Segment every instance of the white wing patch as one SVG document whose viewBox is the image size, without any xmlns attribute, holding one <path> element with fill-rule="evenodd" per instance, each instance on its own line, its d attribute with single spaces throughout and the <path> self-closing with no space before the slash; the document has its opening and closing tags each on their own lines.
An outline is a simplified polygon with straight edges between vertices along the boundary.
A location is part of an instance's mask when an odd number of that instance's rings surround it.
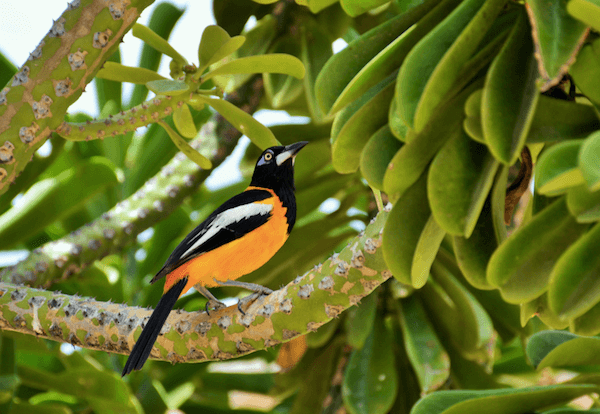
<svg viewBox="0 0 600 414">
<path fill-rule="evenodd" d="M 199 234 L 195 237 L 200 237 L 191 247 L 182 254 L 181 259 L 184 258 L 208 240 L 213 237 L 222 229 L 232 224 L 251 217 L 259 215 L 267 215 L 272 211 L 273 205 L 269 204 L 255 203 L 251 203 L 229 209 L 217 215 L 213 221 L 208 226 L 205 232 Z"/>
</svg>

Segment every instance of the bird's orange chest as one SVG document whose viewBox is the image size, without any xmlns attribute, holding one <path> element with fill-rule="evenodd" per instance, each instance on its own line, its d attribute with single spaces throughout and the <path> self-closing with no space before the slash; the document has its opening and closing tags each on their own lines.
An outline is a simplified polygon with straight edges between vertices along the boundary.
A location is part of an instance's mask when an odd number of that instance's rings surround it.
<svg viewBox="0 0 600 414">
<path fill-rule="evenodd" d="M 267 222 L 244 236 L 203 254 L 181 265 L 166 276 L 165 293 L 175 282 L 188 275 L 188 282 L 182 293 L 188 290 L 197 283 L 207 287 L 214 287 L 218 286 L 214 279 L 221 281 L 234 280 L 259 268 L 267 262 L 283 245 L 288 237 L 288 223 L 285 215 L 287 210 L 276 196 L 259 202 L 273 205 L 271 216 Z"/>
</svg>

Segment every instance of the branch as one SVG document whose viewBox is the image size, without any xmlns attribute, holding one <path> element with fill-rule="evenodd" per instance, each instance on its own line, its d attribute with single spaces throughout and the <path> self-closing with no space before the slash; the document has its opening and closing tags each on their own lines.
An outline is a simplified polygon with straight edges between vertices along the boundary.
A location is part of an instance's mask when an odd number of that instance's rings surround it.
<svg viewBox="0 0 600 414">
<path fill-rule="evenodd" d="M 50 242 L 35 250 L 24 260 L 13 267 L 5 269 L 0 275 L 0 281 L 15 284 L 27 284 L 33 286 L 50 286 L 55 280 L 67 278 L 78 273 L 84 268 L 108 255 L 118 252 L 132 242 L 138 234 L 165 218 L 181 204 L 187 196 L 195 192 L 202 182 L 209 176 L 210 172 L 202 169 L 182 153 L 178 153 L 160 172 L 150 179 L 134 194 L 120 203 L 96 220 L 78 229 L 59 240 Z M 213 167 L 217 166 L 231 153 L 241 134 L 219 114 L 214 114 L 210 120 L 205 124 L 198 135 L 190 144 L 213 161 Z M 257 110 L 263 91 L 262 78 L 256 77 L 237 92 L 229 95 L 226 99 L 250 113 Z"/>
<path fill-rule="evenodd" d="M 247 310 L 246 315 L 242 316 L 235 305 L 212 313 L 176 311 L 171 313 L 151 354 L 151 358 L 176 362 L 196 362 L 229 359 L 269 347 L 315 330 L 358 302 L 391 276 L 385 264 L 380 247 L 383 227 L 388 215 L 387 211 L 379 214 L 361 235 L 357 236 L 339 253 L 269 296 L 259 298 Z M 104 302 L 41 290 L 0 283 L 0 330 L 8 330 L 73 344 L 84 348 L 123 354 L 129 353 L 151 313 L 148 309 Z"/>
<path fill-rule="evenodd" d="M 0 93 L 0 142 L 10 155 L 0 159 L 0 196 L 4 193 L 29 162 L 35 152 L 61 124 L 68 107 L 76 101 L 104 62 L 116 51 L 123 37 L 135 22 L 141 13 L 154 0 L 131 0 L 126 2 L 99 0 L 74 0 L 53 26 L 14 77 Z"/>
</svg>

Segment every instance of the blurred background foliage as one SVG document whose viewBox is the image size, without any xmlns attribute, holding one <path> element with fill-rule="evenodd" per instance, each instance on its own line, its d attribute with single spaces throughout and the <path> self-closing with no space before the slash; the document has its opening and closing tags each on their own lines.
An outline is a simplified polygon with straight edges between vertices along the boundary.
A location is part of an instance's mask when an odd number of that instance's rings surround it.
<svg viewBox="0 0 600 414">
<path fill-rule="evenodd" d="M 188 87 L 178 82 L 222 70 L 202 84 L 201 91 L 232 94 L 256 76 L 250 73 L 227 72 L 224 67 L 236 60 L 280 52 L 297 57 L 305 67 L 304 77 L 289 76 L 294 68 L 262 74 L 264 93 L 254 109 L 281 109 L 308 122 L 271 126 L 273 136 L 284 145 L 301 140 L 311 141 L 296 162 L 298 222 L 285 247 L 267 265 L 242 279 L 276 289 L 318 264 L 368 225 L 383 203 L 393 205 L 383 233 L 383 255 L 394 277 L 357 305 L 304 338 L 229 362 L 173 365 L 150 361 L 143 370 L 123 380 L 117 374 L 125 358 L 76 348 L 5 331 L 0 335 L 0 413 L 544 413 L 600 412 L 600 2 L 598 0 L 297 0 L 291 1 L 213 0 L 214 19 L 223 30 L 208 40 L 224 44 L 242 34 L 245 44 L 203 67 L 203 53 L 192 69 L 166 49 L 171 58 L 172 83 L 139 82 L 130 94 L 122 93 L 120 66 L 105 65 L 96 82 L 101 119 L 141 104 L 155 93 L 169 94 L 177 87 Z M 155 124 L 103 140 L 66 140 L 53 134 L 50 153 L 36 156 L 0 200 L 0 250 L 24 249 L 33 251 L 50 241 L 60 240 L 132 196 L 183 148 L 202 126 L 216 118 L 213 110 L 191 99 L 175 116 L 164 118 L 170 128 Z M 246 187 L 255 161 L 271 138 L 263 129 L 237 146 L 244 152 L 239 167 L 244 181 L 213 190 L 204 185 L 115 254 L 107 255 L 72 277 L 56 281 L 47 288 L 99 299 L 153 307 L 163 290 L 147 283 L 180 240 L 222 202 Z M 148 27 L 164 40 L 152 45 L 147 35 L 138 68 L 157 71 L 162 55 L 159 51 L 184 11 L 166 2 L 155 8 Z M 9 83 L 17 67 L 0 55 L 0 84 Z M 187 294 L 177 305 L 187 310 L 204 309 L 205 299 Z M 86 114 L 74 113 L 65 116 L 70 123 L 91 121 Z M 236 289 L 214 289 L 217 298 L 234 297 Z M 341 39 L 349 45 L 334 56 L 331 43 Z M 213 107 L 229 120 L 238 112 L 224 107 Z M 108 59 L 118 65 L 119 51 Z"/>
</svg>

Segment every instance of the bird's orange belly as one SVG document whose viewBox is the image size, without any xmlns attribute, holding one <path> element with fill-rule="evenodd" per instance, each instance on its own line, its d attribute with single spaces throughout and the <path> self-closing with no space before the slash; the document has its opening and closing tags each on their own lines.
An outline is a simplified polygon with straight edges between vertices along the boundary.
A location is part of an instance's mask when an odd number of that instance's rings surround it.
<svg viewBox="0 0 600 414">
<path fill-rule="evenodd" d="M 166 276 L 164 292 L 168 291 L 172 285 L 182 278 L 188 276 L 189 280 L 182 294 L 191 288 L 197 283 L 207 287 L 214 287 L 218 286 L 214 279 L 221 281 L 234 280 L 257 269 L 266 263 L 282 246 L 288 237 L 286 216 L 272 216 L 268 222 L 242 237 L 208 252 L 181 265 Z"/>
</svg>

